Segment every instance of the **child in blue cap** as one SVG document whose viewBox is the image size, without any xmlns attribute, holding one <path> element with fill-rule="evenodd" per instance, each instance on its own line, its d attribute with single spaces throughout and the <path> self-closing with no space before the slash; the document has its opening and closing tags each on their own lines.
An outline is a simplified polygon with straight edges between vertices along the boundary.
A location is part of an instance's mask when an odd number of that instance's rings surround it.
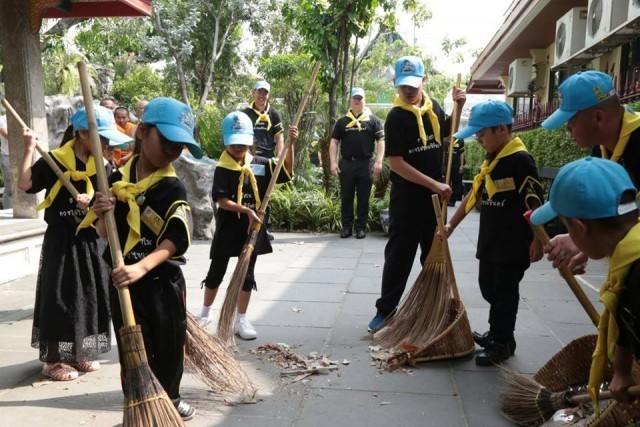
<svg viewBox="0 0 640 427">
<path fill-rule="evenodd" d="M 640 360 L 640 225 L 638 221 L 637 190 L 624 168 L 614 162 L 596 158 L 586 158 L 565 165 L 559 172 L 551 188 L 549 201 L 532 214 L 531 219 L 532 224 L 541 225 L 557 217 L 564 223 L 573 241 L 582 252 L 592 259 L 610 258 L 607 279 L 600 291 L 600 299 L 604 305 L 598 328 L 599 335 L 593 357 L 589 381 L 589 393 L 595 396 L 604 378 L 607 362 L 613 362 L 614 375 L 610 388 L 615 399 L 626 403 L 633 400 L 627 393 L 628 387 L 636 383 L 631 374 L 632 359 Z"/>
<path fill-rule="evenodd" d="M 485 366 L 502 362 L 514 354 L 516 346 L 514 333 L 519 301 L 519 284 L 531 262 L 538 261 L 542 256 L 542 245 L 533 235 L 531 228 L 523 216 L 526 211 L 535 209 L 541 205 L 544 197 L 534 161 L 521 140 L 511 134 L 513 109 L 503 101 L 490 100 L 476 105 L 472 108 L 468 125 L 453 136 L 457 138 L 467 138 L 474 134 L 487 153 L 479 174 L 474 179 L 472 189 L 445 227 L 447 238 L 476 204 L 480 204 L 480 222 L 476 256 L 479 261 L 479 273 L 478 280 L 483 298 L 490 304 L 489 320 L 490 330 L 484 334 L 474 333 L 474 341 L 485 349 L 476 356 L 476 365 Z"/>
<path fill-rule="evenodd" d="M 176 175 L 172 162 L 177 159 L 186 147 L 195 158 L 203 157 L 203 151 L 193 137 L 194 120 L 190 107 L 174 99 L 160 97 L 149 102 L 136 131 L 136 143 L 140 148 L 140 153 L 131 157 L 124 166 L 110 177 L 112 198 L 97 192 L 94 208 L 80 226 L 88 226 L 97 218 L 96 229 L 101 236 L 107 236 L 103 215 L 108 210 L 113 209 L 123 253 L 125 265 L 111 271 L 111 304 L 114 329 L 118 332 L 124 324 L 116 288 L 129 287 L 135 319 L 141 327 L 150 367 L 172 401 L 184 421 L 189 420 L 195 415 L 196 409 L 180 398 L 180 385 L 184 368 L 184 348 L 186 336 L 186 284 L 180 266 L 185 263 L 184 255 L 190 244 L 190 233 L 187 216 L 188 206 L 186 189 Z M 119 333 L 118 347 L 121 364 L 123 356 Z M 122 381 L 126 383 L 125 371 L 121 369 Z"/>
<path fill-rule="evenodd" d="M 625 168 L 636 188 L 640 188 L 640 114 L 627 109 L 621 104 L 619 96 L 614 87 L 613 79 L 608 75 L 599 71 L 584 71 L 571 75 L 559 86 L 560 106 L 549 118 L 542 123 L 542 128 L 555 129 L 566 123 L 566 129 L 579 147 L 591 149 L 591 155 L 611 160 L 619 163 Z M 574 274 L 580 274 L 584 272 L 588 258 L 578 250 L 566 233 L 553 238 L 544 249 L 554 266 L 568 265 Z"/>
<path fill-rule="evenodd" d="M 262 222 L 257 213 L 279 159 L 254 156 L 249 152 L 254 143 L 253 124 L 250 118 L 243 112 L 232 112 L 226 116 L 222 123 L 223 141 L 225 148 L 216 166 L 212 191 L 212 196 L 219 206 L 216 219 L 216 228 L 211 247 L 210 255 L 211 263 L 206 277 L 202 283 L 205 287 L 203 306 L 200 315 L 200 324 L 205 326 L 212 321 L 211 307 L 227 269 L 230 258 L 239 256 L 254 222 Z M 248 269 L 243 287 L 238 297 L 235 333 L 244 340 L 251 340 L 257 338 L 257 332 L 246 317 L 252 290 L 257 288 L 254 272 L 257 256 L 273 251 L 264 227 L 261 227 Z M 277 178 L 278 183 L 289 182 L 293 173 L 294 150 L 292 144 L 287 152 L 282 169 Z M 297 127 L 289 126 L 289 137 L 293 139 L 297 138 Z"/>
<path fill-rule="evenodd" d="M 45 210 L 44 216 L 47 226 L 42 246 L 40 266 L 37 279 L 31 345 L 39 350 L 39 359 L 44 362 L 42 373 L 54 380 L 61 381 L 72 380 L 78 377 L 78 372 L 94 371 L 100 368 L 99 355 L 110 350 L 110 327 L 108 285 L 108 269 L 101 256 L 104 249 L 104 243 L 92 229 L 84 230 L 76 235 L 75 230 L 82 219 L 93 196 L 93 189 L 97 186 L 95 163 L 91 154 L 86 109 L 80 108 L 71 118 L 73 126 L 73 138 L 49 153 L 58 166 L 71 181 L 80 194 L 75 200 L 43 159 L 31 165 L 37 137 L 28 129 L 23 129 L 24 153 L 18 173 L 18 187 L 32 195 L 46 189 L 46 198 L 37 208 Z M 95 111 L 99 132 L 103 145 L 128 143 L 132 139 L 118 132 L 111 111 L 102 107 L 96 107 Z M 111 168 L 107 166 L 107 173 L 111 173 Z"/>
<path fill-rule="evenodd" d="M 414 56 L 406 56 L 396 60 L 394 82 L 397 92 L 393 107 L 389 112 L 384 123 L 385 153 L 389 160 L 391 188 L 389 210 L 390 221 L 388 242 L 385 248 L 385 261 L 382 274 L 381 295 L 376 302 L 376 314 L 369 323 L 368 330 L 373 332 L 381 328 L 388 317 L 394 314 L 405 288 L 419 246 L 421 250 L 420 261 L 423 265 L 432 243 L 436 227 L 436 220 L 431 199 L 432 194 L 439 194 L 443 199 L 450 200 L 452 193 L 451 187 L 442 182 L 444 153 L 443 144 L 451 129 L 451 121 L 436 101 L 422 91 L 427 78 L 422 60 Z M 458 106 L 459 115 L 466 100 L 465 91 L 455 87 L 451 96 Z"/>
</svg>

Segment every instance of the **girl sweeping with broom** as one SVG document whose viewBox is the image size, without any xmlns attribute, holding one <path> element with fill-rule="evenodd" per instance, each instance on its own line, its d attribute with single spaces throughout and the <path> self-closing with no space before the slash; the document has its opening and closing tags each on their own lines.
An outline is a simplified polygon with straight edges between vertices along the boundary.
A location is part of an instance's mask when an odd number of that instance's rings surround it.
<svg viewBox="0 0 640 427">
<path fill-rule="evenodd" d="M 75 230 L 92 198 L 96 172 L 94 159 L 91 154 L 86 110 L 82 108 L 72 115 L 73 137 L 59 148 L 49 152 L 56 164 L 69 178 L 80 194 L 75 199 L 42 157 L 31 167 L 32 158 L 37 139 L 31 130 L 24 128 L 24 153 L 18 174 L 18 188 L 32 194 L 46 189 L 46 199 L 37 208 L 46 210 L 44 216 L 47 226 L 43 242 L 41 259 L 37 282 L 31 345 L 40 350 L 40 359 L 45 363 L 41 373 L 57 381 L 68 381 L 78 377 L 78 372 L 90 372 L 100 368 L 99 355 L 109 351 L 111 347 L 108 286 L 108 269 L 101 256 L 105 246 L 93 230 L 87 229 L 75 235 Z M 127 136 L 117 132 L 112 112 L 99 106 L 96 110 L 98 129 L 104 147 L 110 140 L 122 144 L 132 141 Z"/>
<path fill-rule="evenodd" d="M 200 324 L 205 325 L 212 321 L 211 308 L 226 271 L 230 258 L 239 256 L 253 223 L 262 221 L 256 213 L 263 198 L 277 162 L 277 158 L 270 159 L 249 154 L 254 142 L 252 120 L 243 112 L 232 112 L 225 117 L 222 125 L 224 149 L 216 168 L 212 192 L 213 198 L 219 205 L 216 231 L 212 242 L 210 254 L 211 262 L 209 270 L 203 284 L 205 286 L 204 301 L 200 316 Z M 252 289 L 256 289 L 254 271 L 257 255 L 273 252 L 266 234 L 266 229 L 262 227 L 251 259 L 243 286 L 237 302 L 237 318 L 234 332 L 244 340 L 256 339 L 257 333 L 245 316 L 249 303 Z M 278 183 L 289 182 L 293 173 L 293 144 L 286 154 L 284 166 L 277 180 Z M 289 137 L 293 141 L 297 136 L 297 127 L 289 126 Z"/>
<path fill-rule="evenodd" d="M 538 261 L 542 256 L 542 244 L 533 237 L 533 233 L 523 214 L 540 206 L 544 196 L 535 164 L 521 140 L 512 136 L 511 129 L 513 110 L 504 102 L 491 100 L 473 106 L 467 127 L 454 134 L 454 138 L 467 138 L 474 134 L 487 153 L 487 157 L 482 165 L 480 173 L 474 178 L 473 188 L 445 227 L 447 238 L 475 205 L 477 199 L 481 205 L 480 223 L 476 257 L 480 260 L 478 279 L 482 296 L 490 305 L 489 321 L 490 329 L 486 334 L 474 334 L 474 340 L 485 349 L 476 356 L 476 364 L 484 366 L 503 362 L 514 354 L 516 346 L 514 335 L 519 299 L 519 284 L 532 261 Z"/>
<path fill-rule="evenodd" d="M 185 281 L 180 266 L 184 261 L 183 255 L 190 245 L 190 232 L 187 221 L 186 189 L 177 177 L 171 163 L 178 158 L 186 146 L 195 158 L 202 158 L 203 152 L 192 136 L 194 121 L 190 108 L 181 102 L 168 98 L 156 98 L 148 104 L 136 132 L 136 142 L 140 142 L 141 152 L 133 157 L 110 178 L 112 198 L 97 192 L 94 207 L 81 226 L 89 226 L 97 217 L 96 228 L 101 236 L 107 235 L 103 214 L 113 208 L 121 243 L 125 241 L 123 251 L 125 266 L 113 269 L 111 295 L 114 329 L 119 330 L 123 323 L 116 289 L 128 285 L 136 321 L 141 327 L 150 367 L 184 421 L 194 418 L 195 409 L 180 398 L 180 384 L 183 373 L 186 330 Z M 123 348 L 118 335 L 118 347 L 121 364 L 123 359 Z M 123 382 L 127 381 L 122 369 Z"/>
</svg>

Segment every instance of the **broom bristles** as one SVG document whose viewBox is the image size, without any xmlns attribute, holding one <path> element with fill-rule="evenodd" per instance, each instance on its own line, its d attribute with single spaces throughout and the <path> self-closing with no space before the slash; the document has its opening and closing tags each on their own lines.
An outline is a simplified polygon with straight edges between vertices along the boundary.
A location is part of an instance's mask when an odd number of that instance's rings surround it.
<svg viewBox="0 0 640 427">
<path fill-rule="evenodd" d="M 381 330 L 374 335 L 374 340 L 384 347 L 391 348 L 406 344 L 420 348 L 426 347 L 447 328 L 452 299 L 451 301 L 449 278 L 445 263 L 440 261 L 432 262 L 427 261 L 421 272 L 412 287 L 410 292 L 400 305 L 395 314 Z"/>
<path fill-rule="evenodd" d="M 145 349 L 140 325 L 122 327 L 119 332 L 123 351 L 123 362 L 125 374 L 124 389 L 125 400 L 123 422 L 124 427 L 165 427 L 184 426 L 182 419 L 149 366 Z"/>
<path fill-rule="evenodd" d="M 248 377 L 240 364 L 234 357 L 226 342 L 216 337 L 211 336 L 202 328 L 191 314 L 187 312 L 187 332 L 185 366 L 188 370 L 192 372 L 205 384 L 218 393 L 242 394 L 244 396 L 252 396 L 255 391 Z"/>
<path fill-rule="evenodd" d="M 237 300 L 246 278 L 247 273 L 253 250 L 253 246 L 249 244 L 245 244 L 238 260 L 237 264 L 226 292 L 224 303 L 223 303 L 219 319 L 217 331 L 218 336 L 223 342 L 228 343 L 232 340 L 234 332 L 233 328 L 237 307 Z"/>
<path fill-rule="evenodd" d="M 501 366 L 501 376 L 500 411 L 506 418 L 520 426 L 539 426 L 553 416 L 557 410 L 569 407 L 576 406 L 566 400 L 563 393 L 556 393 L 527 376 Z"/>
</svg>

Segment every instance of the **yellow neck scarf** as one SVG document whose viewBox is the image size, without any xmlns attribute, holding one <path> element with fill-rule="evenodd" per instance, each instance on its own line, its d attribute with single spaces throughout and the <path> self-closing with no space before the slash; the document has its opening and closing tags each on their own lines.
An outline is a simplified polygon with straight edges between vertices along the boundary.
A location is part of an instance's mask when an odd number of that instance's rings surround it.
<svg viewBox="0 0 640 427">
<path fill-rule="evenodd" d="M 623 155 L 625 149 L 630 137 L 631 133 L 640 127 L 640 114 L 636 113 L 632 113 L 625 109 L 622 122 L 622 126 L 619 137 L 614 149 L 614 152 L 610 155 L 609 151 L 603 146 L 600 147 L 602 155 L 602 158 L 618 162 Z"/>
<path fill-rule="evenodd" d="M 468 213 L 475 205 L 479 190 L 483 182 L 485 183 L 485 187 L 490 199 L 497 191 L 494 183 L 490 175 L 498 163 L 500 159 L 508 156 L 517 152 L 523 151 L 528 152 L 522 141 L 517 137 L 507 143 L 493 160 L 490 163 L 486 158 L 481 167 L 480 173 L 475 176 L 473 182 L 470 196 L 465 207 L 465 211 Z"/>
<path fill-rule="evenodd" d="M 267 131 L 269 131 L 270 130 L 272 126 L 269 114 L 268 114 L 270 110 L 270 106 L 267 102 L 265 110 L 262 112 L 254 108 L 254 102 L 251 102 L 250 107 L 258 116 L 258 117 L 254 125 L 254 126 L 261 122 L 261 121 L 265 121 L 267 124 Z"/>
<path fill-rule="evenodd" d="M 243 165 L 241 165 L 225 150 L 220 157 L 217 166 L 230 170 L 240 172 L 239 181 L 237 189 L 237 194 L 236 203 L 242 206 L 243 196 L 242 198 L 245 175 L 249 178 L 256 204 L 256 209 L 259 209 L 261 202 L 256 179 L 251 169 L 250 165 L 253 157 L 250 153 L 246 152 L 244 158 Z M 240 213 L 238 213 L 238 217 L 240 217 Z"/>
<path fill-rule="evenodd" d="M 365 107 L 359 117 L 356 117 L 350 109 L 345 116 L 352 120 L 352 121 L 347 124 L 345 128 L 350 128 L 357 125 L 358 131 L 362 131 L 361 122 L 368 121 L 370 118 L 371 113 L 370 109 Z"/>
<path fill-rule="evenodd" d="M 115 196 L 119 201 L 127 203 L 129 207 L 129 211 L 127 215 L 127 222 L 129 226 L 129 231 L 125 245 L 123 255 L 125 255 L 139 242 L 141 237 L 140 224 L 140 207 L 135 200 L 137 196 L 144 193 L 151 187 L 164 178 L 171 177 L 176 177 L 175 171 L 171 163 L 162 169 L 158 169 L 145 178 L 135 183 L 130 182 L 131 178 L 131 170 L 134 164 L 134 159 L 140 157 L 136 155 L 127 162 L 124 167 L 120 169 L 122 176 L 122 180 L 114 183 L 111 189 L 111 194 Z M 77 230 L 87 227 L 93 223 L 97 218 L 92 208 L 79 226 Z"/>
<path fill-rule="evenodd" d="M 63 174 L 67 177 L 74 181 L 79 181 L 84 180 L 86 183 L 86 192 L 89 196 L 93 196 L 93 188 L 90 177 L 96 174 L 95 163 L 92 156 L 90 154 L 85 167 L 87 171 L 76 171 L 76 158 L 73 148 L 76 142 L 74 138 L 61 147 L 52 151 L 51 154 L 57 161 L 63 165 L 66 170 Z M 48 194 L 45 200 L 37 206 L 37 210 L 45 209 L 50 206 L 53 202 L 62 186 L 62 182 L 58 179 L 54 184 Z"/>
<path fill-rule="evenodd" d="M 600 300 L 605 305 L 600 318 L 597 343 L 593 355 L 589 379 L 589 393 L 595 401 L 598 396 L 598 391 L 603 379 L 606 367 L 607 359 L 614 360 L 616 342 L 619 336 L 619 331 L 615 316 L 617 309 L 618 295 L 624 287 L 626 278 L 633 263 L 640 258 L 640 224 L 636 224 L 618 244 L 611 256 L 607 280 L 600 290 Z"/>
<path fill-rule="evenodd" d="M 437 115 L 433 112 L 433 104 L 430 98 L 423 92 L 422 97 L 424 103 L 421 107 L 411 104 L 404 103 L 398 94 L 394 100 L 393 105 L 412 112 L 416 117 L 420 135 L 423 145 L 427 145 L 427 137 L 422 118 L 423 114 L 427 114 L 434 133 L 435 138 L 438 143 L 441 143 L 440 132 L 440 126 Z"/>
</svg>

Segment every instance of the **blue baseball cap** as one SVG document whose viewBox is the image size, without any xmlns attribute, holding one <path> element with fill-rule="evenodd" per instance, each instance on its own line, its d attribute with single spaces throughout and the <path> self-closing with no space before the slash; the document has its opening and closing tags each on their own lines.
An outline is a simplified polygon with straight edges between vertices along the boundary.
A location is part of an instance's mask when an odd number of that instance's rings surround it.
<svg viewBox="0 0 640 427">
<path fill-rule="evenodd" d="M 594 106 L 612 97 L 617 95 L 614 87 L 612 78 L 607 74 L 597 71 L 586 71 L 576 73 L 565 80 L 559 87 L 560 107 L 540 125 L 549 130 L 556 129 L 571 119 L 574 115 L 580 111 Z"/>
<path fill-rule="evenodd" d="M 356 96 L 360 96 L 363 98 L 365 98 L 365 92 L 363 88 L 359 87 L 355 87 L 351 89 L 350 97 L 352 98 Z"/>
<path fill-rule="evenodd" d="M 133 140 L 132 138 L 122 132 L 118 131 L 113 112 L 105 107 L 99 106 L 95 106 L 94 109 L 99 135 L 110 140 L 109 145 L 118 147 L 130 144 Z M 85 106 L 75 112 L 71 117 L 74 132 L 80 130 L 88 130 L 89 128 Z"/>
<path fill-rule="evenodd" d="M 540 225 L 545 224 L 559 215 L 569 218 L 586 219 L 595 219 L 612 217 L 622 215 L 637 209 L 637 204 L 635 196 L 633 202 L 621 204 L 621 197 L 624 192 L 631 191 L 637 195 L 637 191 L 625 169 L 617 163 L 612 161 L 593 157 L 588 157 L 570 163 L 561 168 L 551 187 L 549 201 L 533 212 L 530 219 L 533 225 Z"/>
<path fill-rule="evenodd" d="M 395 64 L 395 80 L 394 87 L 403 86 L 410 86 L 416 88 L 421 87 L 425 71 L 423 62 L 419 57 L 413 56 L 405 56 L 397 60 Z"/>
<path fill-rule="evenodd" d="M 254 142 L 253 124 L 250 118 L 245 113 L 236 111 L 228 114 L 224 119 L 222 125 L 223 140 L 224 146 L 235 145 L 241 145 L 252 146 Z"/>
<path fill-rule="evenodd" d="M 262 80 L 255 83 L 253 90 L 265 89 L 268 92 L 270 92 L 270 84 L 266 81 Z"/>
<path fill-rule="evenodd" d="M 141 120 L 143 123 L 155 125 L 162 135 L 170 141 L 179 144 L 185 144 L 193 156 L 198 159 L 203 158 L 203 151 L 200 146 L 195 140 L 193 136 L 195 119 L 189 106 L 172 98 L 159 97 L 150 101 L 145 108 Z"/>
<path fill-rule="evenodd" d="M 513 120 L 513 108 L 503 101 L 495 100 L 488 100 L 472 107 L 469 119 L 467 126 L 455 133 L 453 138 L 463 139 L 471 136 L 485 128 L 490 127 L 497 126 L 501 124 L 511 124 Z"/>
</svg>

